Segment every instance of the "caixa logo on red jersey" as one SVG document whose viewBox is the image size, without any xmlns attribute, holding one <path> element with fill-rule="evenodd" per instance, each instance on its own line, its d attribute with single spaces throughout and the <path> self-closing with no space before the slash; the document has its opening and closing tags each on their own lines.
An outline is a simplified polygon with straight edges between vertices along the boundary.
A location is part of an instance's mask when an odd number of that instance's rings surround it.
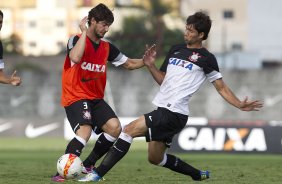
<svg viewBox="0 0 282 184">
<path fill-rule="evenodd" d="M 184 150 L 193 150 L 198 151 L 202 150 L 211 151 L 255 151 L 262 152 L 267 151 L 267 147 L 264 130 L 261 128 L 230 128 L 212 127 L 214 128 L 208 127 L 187 127 L 180 132 L 177 140 L 180 148 Z"/>
<path fill-rule="evenodd" d="M 96 72 L 105 72 L 106 68 L 106 66 L 104 65 L 95 64 L 93 63 L 84 62 L 81 64 L 81 68 L 84 70 L 86 70 Z"/>
</svg>

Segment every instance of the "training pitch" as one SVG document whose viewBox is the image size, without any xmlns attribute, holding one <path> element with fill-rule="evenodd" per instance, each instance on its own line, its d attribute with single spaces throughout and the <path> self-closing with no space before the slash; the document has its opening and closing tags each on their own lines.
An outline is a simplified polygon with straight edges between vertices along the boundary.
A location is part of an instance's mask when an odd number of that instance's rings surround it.
<svg viewBox="0 0 282 184">
<path fill-rule="evenodd" d="M 41 184 L 51 183 L 50 178 L 56 171 L 56 161 L 63 153 L 67 142 L 60 138 L 21 139 L 19 138 L 0 138 L 0 184 Z M 250 154 L 217 154 L 189 153 L 182 154 L 176 154 L 181 158 L 197 168 L 211 171 L 211 178 L 200 183 L 227 184 L 281 184 L 282 172 L 282 155 Z M 147 144 L 142 141 L 135 141 L 129 152 L 105 177 L 106 180 L 99 183 L 112 184 L 170 184 L 199 183 L 194 181 L 189 177 L 171 171 L 167 169 L 149 164 L 147 160 Z M 94 142 L 90 142 L 83 152 L 81 158 L 84 159 L 92 148 Z M 81 183 L 70 180 L 65 183 Z"/>
</svg>

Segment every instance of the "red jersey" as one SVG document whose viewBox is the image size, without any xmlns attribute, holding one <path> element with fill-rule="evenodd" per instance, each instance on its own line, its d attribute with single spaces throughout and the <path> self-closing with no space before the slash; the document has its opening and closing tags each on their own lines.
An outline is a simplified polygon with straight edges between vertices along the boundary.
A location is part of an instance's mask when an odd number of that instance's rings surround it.
<svg viewBox="0 0 282 184">
<path fill-rule="evenodd" d="M 107 63 L 109 52 L 109 43 L 102 40 L 100 40 L 99 47 L 95 50 L 93 46 L 90 39 L 86 36 L 86 43 L 84 53 L 79 63 L 73 65 L 67 53 L 64 65 L 62 76 L 62 93 L 61 104 L 64 106 L 68 106 L 73 103 L 79 100 L 84 99 L 91 99 L 89 100 L 98 99 L 103 99 L 104 95 L 104 92 L 106 84 L 106 75 Z"/>
</svg>

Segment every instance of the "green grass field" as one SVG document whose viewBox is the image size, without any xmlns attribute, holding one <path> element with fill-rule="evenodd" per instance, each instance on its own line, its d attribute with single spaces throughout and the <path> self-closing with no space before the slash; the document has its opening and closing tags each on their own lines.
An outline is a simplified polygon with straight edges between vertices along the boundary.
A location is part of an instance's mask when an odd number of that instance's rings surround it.
<svg viewBox="0 0 282 184">
<path fill-rule="evenodd" d="M 60 138 L 48 139 L 22 139 L 0 138 L 0 184 L 39 184 L 52 183 L 49 178 L 56 172 L 56 162 L 58 158 L 64 151 L 67 142 Z M 178 156 L 192 165 L 198 168 L 207 169 L 211 171 L 211 179 L 201 182 L 202 183 L 227 184 L 281 184 L 282 172 L 282 155 L 265 155 L 243 154 L 205 154 L 187 153 L 185 154 L 178 154 Z M 120 162 L 105 176 L 106 180 L 99 183 L 112 184 L 160 184 L 158 183 L 167 184 L 199 183 L 192 181 L 190 177 L 184 176 L 164 168 L 151 165 L 147 162 L 147 158 L 146 143 L 140 141 L 136 141 L 131 148 L 130 152 L 126 155 L 124 159 Z M 89 146 L 85 149 L 81 157 L 83 159 L 89 152 L 94 142 L 90 142 Z M 69 181 L 66 183 L 81 183 L 74 181 Z"/>
</svg>

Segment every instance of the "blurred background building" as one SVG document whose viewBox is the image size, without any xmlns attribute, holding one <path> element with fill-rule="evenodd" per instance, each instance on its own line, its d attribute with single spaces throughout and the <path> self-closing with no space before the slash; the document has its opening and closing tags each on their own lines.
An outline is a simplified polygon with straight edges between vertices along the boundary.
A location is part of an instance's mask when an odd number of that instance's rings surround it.
<svg viewBox="0 0 282 184">
<path fill-rule="evenodd" d="M 16 68 L 24 83 L 16 89 L 11 86 L 0 87 L 0 93 L 3 98 L 0 99 L 0 125 L 9 126 L 0 135 L 13 135 L 13 131 L 18 132 L 23 130 L 29 122 L 39 125 L 56 121 L 62 122 L 65 117 L 64 109 L 60 106 L 61 86 L 61 70 L 65 56 L 66 45 L 69 37 L 80 32 L 78 25 L 80 20 L 87 15 L 90 9 L 101 2 L 109 6 L 113 11 L 115 20 L 106 38 L 115 44 L 122 52 L 131 57 L 141 58 L 146 43 L 157 43 L 159 64 L 172 44 L 183 43 L 183 34 L 187 16 L 192 14 L 196 11 L 201 10 L 208 13 L 213 21 L 213 25 L 205 46 L 216 55 L 224 79 L 241 100 L 247 95 L 252 99 L 263 99 L 266 106 L 259 112 L 244 113 L 226 103 L 217 93 L 211 84 L 205 85 L 192 99 L 190 108 L 192 117 L 202 116 L 210 121 L 216 122 L 229 120 L 233 122 L 242 121 L 260 121 L 282 124 L 282 94 L 282 66 L 282 26 L 280 22 L 282 1 L 278 0 L 265 1 L 259 0 L 120 0 L 1 0 L 0 8 L 4 13 L 4 22 L 0 35 L 5 49 L 4 53 L 5 69 L 11 72 Z M 154 108 L 151 102 L 158 89 L 158 85 L 153 80 L 146 70 L 141 70 L 126 72 L 120 68 L 109 67 L 107 88 L 105 98 L 117 113 L 118 117 L 135 117 Z M 12 129 L 9 122 L 16 122 L 16 128 Z M 60 135 L 59 129 L 54 135 Z"/>
<path fill-rule="evenodd" d="M 259 68 L 263 66 L 280 65 L 282 62 L 282 35 L 278 33 L 282 32 L 282 24 L 279 24 L 281 13 L 280 8 L 282 4 L 281 0 L 271 0 L 271 3 L 261 0 L 239 0 L 235 1 L 229 0 L 162 0 L 160 2 L 169 7 L 169 11 L 161 16 L 164 22 L 169 29 L 179 29 L 184 30 L 183 25 L 187 16 L 198 10 L 206 11 L 211 17 L 213 21 L 213 25 L 209 38 L 206 43 L 207 48 L 217 54 L 220 66 L 224 68 Z M 87 14 L 90 8 L 101 2 L 106 4 L 113 9 L 116 19 L 108 35 L 109 37 L 112 32 L 123 29 L 121 28 L 124 17 L 133 16 L 141 16 L 151 9 L 151 2 L 147 0 L 50 0 L 46 1 L 42 0 L 11 0 L 7 1 L 1 1 L 0 8 L 5 13 L 4 25 L 1 34 L 2 39 L 9 38 L 15 39 L 17 43 L 17 48 L 13 48 L 21 51 L 24 56 L 32 55 L 36 56 L 43 55 L 54 55 L 63 51 L 69 36 L 79 32 L 78 25 L 79 20 Z"/>
</svg>

